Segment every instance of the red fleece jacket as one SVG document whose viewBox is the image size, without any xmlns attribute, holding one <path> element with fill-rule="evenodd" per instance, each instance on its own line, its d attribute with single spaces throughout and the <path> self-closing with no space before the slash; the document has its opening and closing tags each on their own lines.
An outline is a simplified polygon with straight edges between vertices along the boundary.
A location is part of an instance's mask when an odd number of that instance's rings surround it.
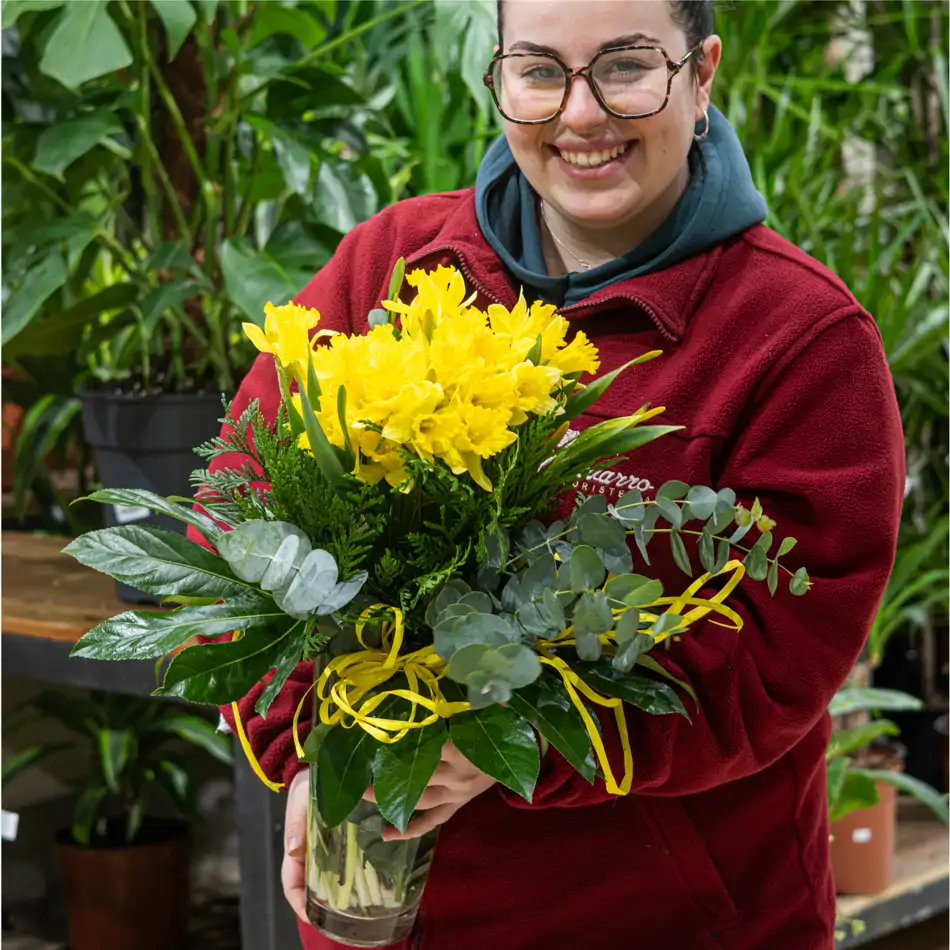
<svg viewBox="0 0 950 950">
<path fill-rule="evenodd" d="M 649 496 L 666 480 L 733 488 L 746 506 L 759 496 L 780 537 L 792 535 L 800 542 L 786 563 L 807 566 L 815 585 L 806 597 L 794 598 L 784 585 L 773 599 L 763 583 L 743 582 L 730 600 L 745 622 L 739 633 L 705 621 L 657 657 L 695 689 L 700 707 L 691 724 L 681 717 L 627 713 L 636 767 L 632 794 L 619 800 L 579 777 L 554 750 L 547 755 L 532 805 L 497 787 L 470 803 L 442 828 L 414 950 L 833 950 L 834 893 L 829 861 L 824 754 L 829 731 L 826 706 L 860 652 L 892 565 L 904 480 L 902 434 L 891 379 L 874 322 L 835 275 L 762 225 L 670 269 L 615 284 L 561 311 L 598 345 L 604 373 L 647 350 L 662 348 L 664 356 L 624 374 L 577 428 L 651 404 L 667 407 L 661 421 L 686 427 L 578 483 L 578 490 L 615 497 L 634 486 Z M 483 306 L 497 300 L 511 307 L 518 295 L 501 263 L 480 235 L 471 190 L 402 201 L 354 230 L 296 300 L 323 312 L 321 327 L 363 332 L 368 311 L 378 306 L 398 256 L 411 266 L 459 265 Z M 239 705 L 253 746 L 267 774 L 288 782 L 299 769 L 290 733 L 293 711 L 311 680 L 311 666 L 302 663 L 263 719 L 252 712 L 260 685 Z M 259 358 L 236 395 L 237 412 L 256 396 L 272 418 L 279 397 L 270 356 Z M 650 545 L 652 568 L 673 593 L 687 584 L 658 535 Z M 305 950 L 335 946 L 306 925 L 301 927 Z M 619 768 L 617 730 L 604 718 L 605 741 Z"/>
</svg>

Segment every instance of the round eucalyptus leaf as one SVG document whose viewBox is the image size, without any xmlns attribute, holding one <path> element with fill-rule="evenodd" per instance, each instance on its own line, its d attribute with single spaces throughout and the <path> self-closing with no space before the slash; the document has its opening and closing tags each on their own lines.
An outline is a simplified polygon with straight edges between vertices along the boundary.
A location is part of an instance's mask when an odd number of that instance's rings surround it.
<svg viewBox="0 0 950 950">
<path fill-rule="evenodd" d="M 578 593 L 600 588 L 606 578 L 606 570 L 600 557 L 592 547 L 585 545 L 578 545 L 574 550 L 570 562 L 570 568 L 571 588 L 573 592 Z"/>
</svg>

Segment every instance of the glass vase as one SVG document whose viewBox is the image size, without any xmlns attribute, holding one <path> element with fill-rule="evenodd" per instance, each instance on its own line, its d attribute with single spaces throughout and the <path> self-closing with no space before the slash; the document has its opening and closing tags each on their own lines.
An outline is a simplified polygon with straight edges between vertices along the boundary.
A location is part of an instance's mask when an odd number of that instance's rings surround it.
<svg viewBox="0 0 950 950">
<path fill-rule="evenodd" d="M 330 829 L 320 817 L 316 804 L 316 765 L 311 763 L 307 852 L 307 911 L 310 922 L 331 939 L 356 947 L 384 947 L 405 938 L 412 930 L 429 870 L 437 836 L 435 831 L 424 836 L 403 841 L 384 842 L 381 835 L 386 824 L 374 803 L 362 801 L 342 824 Z"/>
</svg>

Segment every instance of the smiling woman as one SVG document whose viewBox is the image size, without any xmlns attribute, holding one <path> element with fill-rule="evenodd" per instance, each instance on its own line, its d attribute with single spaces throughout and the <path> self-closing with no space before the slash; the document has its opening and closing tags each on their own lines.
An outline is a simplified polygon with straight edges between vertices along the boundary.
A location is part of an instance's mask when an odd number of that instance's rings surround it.
<svg viewBox="0 0 950 950">
<path fill-rule="evenodd" d="M 622 729 L 606 715 L 599 724 L 607 757 L 619 769 L 628 735 L 633 758 L 631 795 L 612 799 L 603 775 L 588 783 L 555 749 L 548 750 L 530 803 L 498 785 L 449 744 L 402 837 L 417 838 L 441 829 L 416 931 L 400 950 L 604 950 L 633 946 L 647 950 L 828 950 L 833 945 L 834 893 L 829 860 L 824 758 L 829 728 L 826 707 L 858 656 L 892 564 L 904 482 L 903 444 L 892 384 L 875 323 L 836 276 L 763 225 L 766 209 L 735 131 L 710 102 L 722 49 L 707 0 L 505 0 L 499 11 L 499 39 L 483 79 L 504 121 L 504 133 L 485 154 L 474 188 L 402 201 L 347 234 L 336 255 L 297 296 L 297 303 L 322 309 L 321 329 L 361 333 L 385 296 L 389 276 L 401 256 L 409 268 L 457 267 L 482 308 L 540 297 L 599 348 L 601 377 L 656 349 L 663 354 L 623 378 L 562 433 L 566 444 L 597 422 L 621 417 L 648 403 L 683 430 L 626 456 L 579 476 L 550 518 L 566 519 L 582 496 L 603 495 L 607 505 L 633 484 L 658 507 L 683 483 L 735 489 L 739 511 L 760 513 L 762 497 L 783 536 L 793 535 L 816 583 L 804 601 L 740 586 L 733 598 L 742 633 L 705 621 L 656 657 L 658 666 L 697 695 L 692 720 L 628 713 Z M 253 711 L 261 686 L 238 705 L 248 738 L 267 776 L 290 785 L 283 886 L 299 916 L 305 950 L 329 950 L 331 944 L 306 924 L 306 774 L 294 753 L 295 711 L 308 718 L 313 669 L 304 663 L 291 674 L 264 719 Z M 670 590 L 682 590 L 684 564 L 711 552 L 673 527 L 670 556 L 651 548 L 648 570 Z M 245 380 L 232 408 L 235 418 L 255 398 L 271 418 L 280 400 L 272 361 L 262 358 Z"/>
</svg>

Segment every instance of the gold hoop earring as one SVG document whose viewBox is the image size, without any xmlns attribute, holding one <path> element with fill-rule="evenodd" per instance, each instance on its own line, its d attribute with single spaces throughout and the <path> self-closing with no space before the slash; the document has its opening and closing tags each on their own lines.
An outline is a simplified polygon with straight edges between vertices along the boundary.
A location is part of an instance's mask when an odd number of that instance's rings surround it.
<svg viewBox="0 0 950 950">
<path fill-rule="evenodd" d="M 703 109 L 703 115 L 705 122 L 704 128 L 701 134 L 694 133 L 693 137 L 695 141 L 703 141 L 708 135 L 710 126 L 708 114 L 707 110 Z"/>
</svg>

